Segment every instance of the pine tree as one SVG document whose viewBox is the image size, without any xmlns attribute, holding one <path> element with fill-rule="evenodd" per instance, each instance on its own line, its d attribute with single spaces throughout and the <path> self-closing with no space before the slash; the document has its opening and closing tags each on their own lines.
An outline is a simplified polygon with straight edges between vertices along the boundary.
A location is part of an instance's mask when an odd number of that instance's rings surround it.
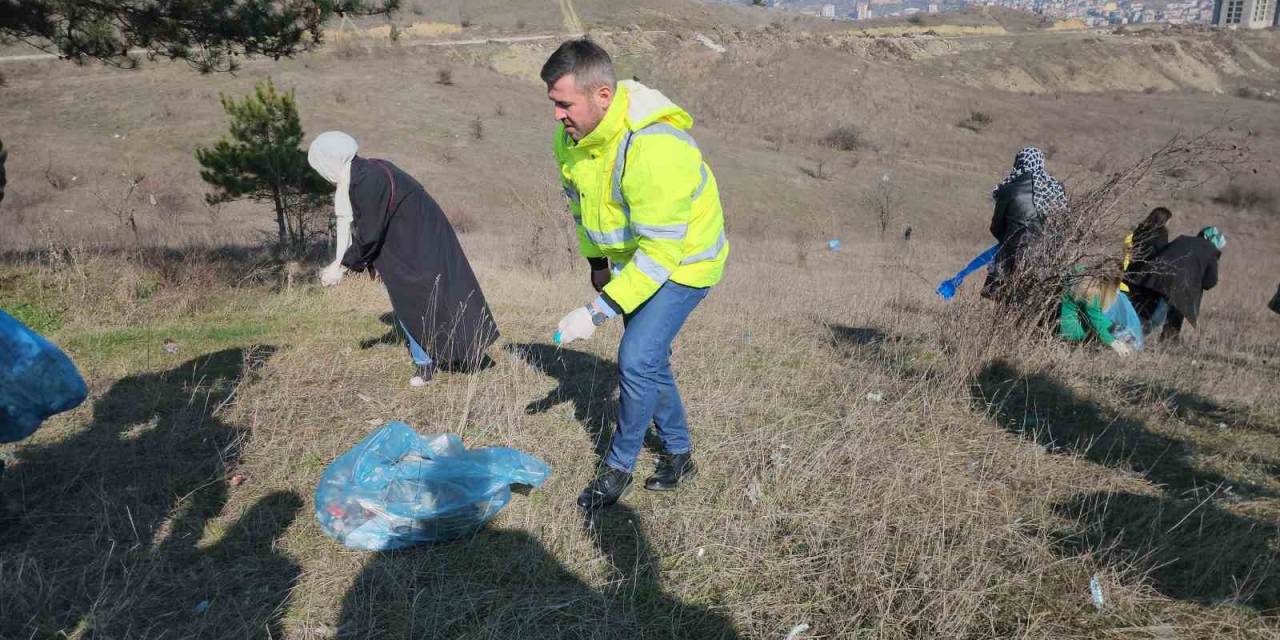
<svg viewBox="0 0 1280 640">
<path fill-rule="evenodd" d="M 301 145 L 303 134 L 293 92 L 278 93 L 271 80 L 256 85 L 255 93 L 239 101 L 227 96 L 220 96 L 221 103 L 229 118 L 230 137 L 218 141 L 213 147 L 197 149 L 195 156 L 201 167 L 201 177 L 218 190 L 206 198 L 212 204 L 242 199 L 272 202 L 276 215 L 278 247 L 301 254 L 316 231 L 307 224 L 332 191 L 332 186 L 311 169 Z"/>
</svg>

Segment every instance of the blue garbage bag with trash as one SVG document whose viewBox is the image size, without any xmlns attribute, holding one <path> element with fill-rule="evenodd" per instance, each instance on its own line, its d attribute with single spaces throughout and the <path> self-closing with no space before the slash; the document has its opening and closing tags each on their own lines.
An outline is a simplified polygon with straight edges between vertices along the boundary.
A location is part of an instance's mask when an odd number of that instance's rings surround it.
<svg viewBox="0 0 1280 640">
<path fill-rule="evenodd" d="M 1142 351 L 1144 347 L 1144 334 L 1140 318 L 1126 293 L 1120 290 L 1111 306 L 1103 312 L 1112 321 L 1111 332 L 1115 339 L 1126 342 L 1133 351 Z"/>
<path fill-rule="evenodd" d="M 541 459 L 507 447 L 466 448 L 456 434 L 422 435 L 403 422 L 392 421 L 376 430 L 332 463 L 323 474 L 315 494 L 316 516 L 324 532 L 350 548 L 374 551 L 385 551 L 458 538 L 473 534 L 511 501 L 511 485 L 541 486 L 551 471 Z"/>
<path fill-rule="evenodd" d="M 987 249 L 973 259 L 962 269 L 952 277 L 944 281 L 937 287 L 936 292 L 943 300 L 951 300 L 955 295 L 959 287 L 968 275 L 979 269 L 992 263 L 1001 245 L 997 244 Z"/>
<path fill-rule="evenodd" d="M 30 436 L 48 417 L 77 407 L 86 399 L 88 392 L 86 384 L 70 358 L 56 346 L 4 311 L 0 311 L 0 443 L 18 441 Z"/>
</svg>

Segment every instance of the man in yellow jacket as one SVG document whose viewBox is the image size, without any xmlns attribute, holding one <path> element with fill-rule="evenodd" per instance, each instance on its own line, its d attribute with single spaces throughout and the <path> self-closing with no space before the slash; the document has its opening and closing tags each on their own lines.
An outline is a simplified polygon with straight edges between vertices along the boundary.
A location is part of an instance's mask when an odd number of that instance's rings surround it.
<svg viewBox="0 0 1280 640">
<path fill-rule="evenodd" d="M 614 504 L 631 485 L 632 471 L 650 423 L 654 424 L 665 449 L 655 472 L 644 484 L 649 490 L 672 490 L 695 473 L 685 412 L 670 366 L 671 343 L 692 311 L 721 278 L 729 251 L 716 181 L 689 131 L 693 118 L 659 92 L 632 81 L 616 82 L 609 54 L 586 38 L 563 43 L 540 71 L 559 122 L 553 145 L 563 188 L 575 220 L 580 249 L 591 265 L 591 284 L 600 293 L 592 302 L 569 313 L 559 323 L 557 340 L 562 343 L 589 338 L 600 325 L 621 314 L 625 328 L 618 355 L 621 391 L 618 424 L 602 469 L 578 499 L 579 506 L 588 509 Z"/>
</svg>

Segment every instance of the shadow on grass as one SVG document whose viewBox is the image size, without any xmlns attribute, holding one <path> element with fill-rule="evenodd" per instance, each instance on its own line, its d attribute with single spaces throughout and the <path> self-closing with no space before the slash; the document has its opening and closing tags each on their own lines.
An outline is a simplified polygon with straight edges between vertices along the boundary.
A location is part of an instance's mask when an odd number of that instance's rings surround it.
<svg viewBox="0 0 1280 640">
<path fill-rule="evenodd" d="M 650 547 L 638 514 L 619 504 L 586 522 L 589 535 L 607 564 L 606 586 L 595 589 L 558 561 L 537 539 L 522 531 L 483 529 L 471 539 L 403 551 L 375 554 L 352 585 L 343 602 L 339 630 L 341 637 L 379 638 L 404 637 L 537 639 L 552 638 L 660 638 L 733 639 L 739 637 L 730 619 L 706 606 L 684 602 L 663 590 L 657 555 Z"/>
<path fill-rule="evenodd" d="M 384 345 L 393 345 L 402 347 L 407 349 L 407 343 L 402 332 L 397 325 L 394 314 L 388 312 L 382 314 L 379 318 L 380 322 L 388 327 L 387 332 L 382 336 L 375 338 L 369 338 L 361 341 L 360 347 L 363 351 Z"/>
<path fill-rule="evenodd" d="M 941 375 L 946 364 L 943 354 L 932 346 L 926 338 L 890 334 L 875 327 L 854 327 L 838 324 L 828 324 L 831 346 L 846 356 L 859 358 L 872 362 L 893 378 L 906 381 L 935 380 Z"/>
<path fill-rule="evenodd" d="M 1275 551 L 1280 542 L 1280 525 L 1234 514 L 1216 505 L 1213 499 L 1218 488 L 1234 485 L 1230 479 L 1194 464 L 1195 450 L 1190 444 L 1150 431 L 1143 421 L 1126 419 L 1081 396 L 1052 377 L 1039 373 L 1023 373 L 1007 362 L 998 361 L 983 369 L 974 382 L 974 399 L 977 411 L 990 414 L 1003 429 L 1034 440 L 1049 450 L 1073 452 L 1096 464 L 1139 471 L 1164 489 L 1166 495 L 1157 497 L 1122 493 L 1079 494 L 1056 506 L 1059 513 L 1078 522 L 1084 529 L 1061 536 L 1060 552 L 1072 556 L 1087 552 L 1111 562 L 1145 569 L 1153 586 L 1168 597 L 1202 603 L 1233 602 L 1268 612 L 1280 607 L 1280 560 Z M 1205 399 L 1188 396 L 1183 402 L 1202 403 L 1207 410 L 1218 406 Z M 1241 483 L 1234 489 L 1270 495 Z"/>
<path fill-rule="evenodd" d="M 542 398 L 529 403 L 525 409 L 526 414 L 532 415 L 546 412 L 567 401 L 573 404 L 574 416 L 592 440 L 597 456 L 602 458 L 608 450 L 613 427 L 617 418 L 617 404 L 613 396 L 619 384 L 617 364 L 585 352 L 543 343 L 512 344 L 507 348 L 532 367 L 556 380 L 557 386 Z"/>
<path fill-rule="evenodd" d="M 1261 434 L 1280 436 L 1280 424 L 1275 423 L 1274 418 L 1240 408 L 1232 407 L 1195 393 L 1183 391 L 1159 383 L 1148 381 L 1126 381 L 1117 384 L 1119 397 L 1131 405 L 1146 409 L 1152 408 L 1166 412 L 1191 425 L 1212 429 L 1221 423 L 1233 429 L 1245 429 Z M 1116 381 L 1101 380 L 1115 385 Z"/>
<path fill-rule="evenodd" d="M 218 518 L 228 500 L 228 469 L 233 467 L 248 435 L 247 429 L 222 421 L 222 412 L 275 348 L 228 349 L 202 356 L 166 371 L 123 377 L 93 403 L 93 422 L 59 441 L 22 447 L 0 486 L 6 505 L 0 524 L 0 637 L 58 636 L 80 627 L 99 637 L 280 637 L 279 615 L 299 572 L 296 564 L 273 546 L 303 505 L 291 491 L 267 495 L 224 530 Z M 218 539 L 208 547 L 196 546 L 213 535 Z M 194 612 L 200 602 L 209 602 L 206 612 Z"/>
<path fill-rule="evenodd" d="M 1025 374 L 1006 362 L 997 360 L 979 373 L 973 386 L 975 409 L 982 413 L 990 413 L 1000 426 L 1013 433 L 1032 438 L 1048 450 L 1066 450 L 1077 453 L 1095 464 L 1133 470 L 1144 474 L 1152 481 L 1163 486 L 1173 497 L 1232 483 L 1225 476 L 1198 467 L 1193 460 L 1194 451 L 1190 444 L 1149 431 L 1143 422 L 1128 419 L 1107 411 L 1100 405 L 1076 393 L 1052 377 L 1038 373 Z"/>
<path fill-rule="evenodd" d="M 1058 545 L 1069 556 L 1089 552 L 1111 562 L 1148 568 L 1149 581 L 1157 590 L 1169 597 L 1207 604 L 1234 603 L 1268 613 L 1280 613 L 1280 557 L 1276 550 L 1280 543 L 1280 523 L 1237 516 L 1210 503 L 1142 495 L 1097 493 L 1079 495 L 1056 507 L 1061 514 L 1084 523 L 1084 530 L 1064 538 Z"/>
</svg>

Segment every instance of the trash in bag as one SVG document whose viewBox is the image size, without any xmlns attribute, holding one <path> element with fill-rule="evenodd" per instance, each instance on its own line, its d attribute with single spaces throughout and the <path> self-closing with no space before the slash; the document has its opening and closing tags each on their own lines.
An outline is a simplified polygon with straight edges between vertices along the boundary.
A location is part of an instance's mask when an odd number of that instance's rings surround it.
<svg viewBox="0 0 1280 640">
<path fill-rule="evenodd" d="M 68 356 L 57 347 L 5 312 L 0 311 L 0 442 L 13 442 L 25 438 L 35 431 L 47 417 L 78 407 L 86 398 L 88 393 L 85 382 Z"/>
<path fill-rule="evenodd" d="M 539 487 L 551 471 L 546 463 L 525 453 L 501 446 L 468 450 L 456 434 L 421 435 L 403 422 L 395 421 L 382 426 L 332 463 L 325 471 L 315 493 L 316 516 L 324 532 L 348 547 L 374 551 L 390 550 L 466 536 L 478 530 L 511 500 L 511 484 Z"/>
<path fill-rule="evenodd" d="M 996 244 L 974 258 L 961 270 L 952 277 L 944 281 L 937 287 L 936 292 L 943 300 L 951 300 L 966 277 L 973 272 L 992 263 L 1000 245 Z"/>
<path fill-rule="evenodd" d="M 1134 351 L 1142 351 L 1144 347 L 1144 334 L 1141 321 L 1127 294 L 1121 291 L 1117 295 L 1116 299 L 1108 309 L 1104 312 L 1112 322 L 1111 331 L 1113 337 L 1126 343 Z"/>
</svg>

